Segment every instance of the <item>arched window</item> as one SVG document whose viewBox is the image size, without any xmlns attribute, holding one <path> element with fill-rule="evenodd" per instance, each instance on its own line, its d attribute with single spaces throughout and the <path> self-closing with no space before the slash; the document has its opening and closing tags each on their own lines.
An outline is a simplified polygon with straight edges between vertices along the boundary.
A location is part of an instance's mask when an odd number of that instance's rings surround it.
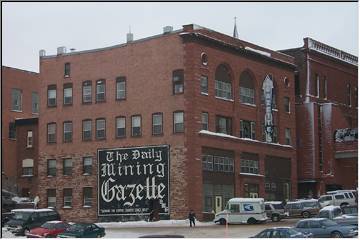
<svg viewBox="0 0 360 240">
<path fill-rule="evenodd" d="M 232 99 L 232 84 L 230 72 L 228 68 L 224 65 L 223 64 L 218 66 L 215 75 L 215 93 L 216 97 L 217 97 L 225 99 Z"/>
<path fill-rule="evenodd" d="M 246 71 L 241 74 L 239 83 L 240 87 L 240 100 L 242 103 L 255 104 L 255 90 L 254 81 L 249 72 L 247 71 Z"/>
</svg>

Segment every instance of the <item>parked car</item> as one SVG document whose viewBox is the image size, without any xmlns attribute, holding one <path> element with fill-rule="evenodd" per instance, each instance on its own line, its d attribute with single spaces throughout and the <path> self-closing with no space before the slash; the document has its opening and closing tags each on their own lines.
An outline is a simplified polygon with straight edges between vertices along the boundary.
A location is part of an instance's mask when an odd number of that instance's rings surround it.
<svg viewBox="0 0 360 240">
<path fill-rule="evenodd" d="M 337 193 L 325 195 L 320 196 L 319 201 L 321 207 L 330 206 L 328 205 L 341 206 L 352 205 L 356 205 L 357 197 L 351 192 L 337 192 Z"/>
<path fill-rule="evenodd" d="M 35 228 L 33 229 L 28 233 L 25 235 L 29 238 L 37 238 L 48 237 L 46 238 L 53 237 L 57 237 L 57 235 L 64 232 L 70 226 L 68 223 L 61 221 L 49 221 L 47 222 L 40 226 L 42 227 Z"/>
<path fill-rule="evenodd" d="M 227 223 L 232 224 L 246 223 L 250 224 L 254 224 L 258 222 L 266 222 L 267 218 L 265 210 L 264 199 L 262 198 L 231 198 L 228 202 L 224 210 L 216 214 L 214 220 L 215 223 L 219 222 L 222 225 Z"/>
<path fill-rule="evenodd" d="M 5 212 L 1 214 L 1 227 L 4 227 L 5 226 L 5 222 L 6 223 L 10 220 L 13 215 L 13 213 L 11 212 Z"/>
<path fill-rule="evenodd" d="M 285 206 L 285 214 L 286 214 L 290 217 L 299 217 L 308 218 L 319 214 L 320 206 L 316 199 L 309 199 L 307 200 L 299 200 L 292 202 L 288 202 Z"/>
<path fill-rule="evenodd" d="M 254 236 L 250 237 L 253 238 L 307 238 L 312 237 L 312 234 L 305 234 L 301 232 L 297 231 L 292 228 L 288 227 L 276 227 L 272 228 L 266 229 L 262 231 Z"/>
<path fill-rule="evenodd" d="M 344 225 L 358 225 L 358 218 L 357 216 L 344 214 L 339 206 L 334 206 L 330 205 L 325 207 L 320 210 L 319 215 L 320 218 L 326 218 L 334 221 L 339 224 Z"/>
<path fill-rule="evenodd" d="M 29 233 L 31 229 L 39 227 L 43 224 L 48 221 L 56 220 L 60 220 L 60 216 L 54 209 L 15 209 L 11 211 L 13 215 L 9 221 L 4 225 L 8 230 L 16 235 L 23 235 Z"/>
<path fill-rule="evenodd" d="M 12 200 L 13 197 L 16 196 L 15 194 L 4 189 L 2 189 L 1 192 L 1 203 L 2 213 L 7 212 L 9 212 L 16 207 L 16 201 Z"/>
<path fill-rule="evenodd" d="M 273 222 L 277 222 L 286 217 L 285 210 L 283 203 L 280 201 L 268 201 L 270 202 L 265 202 L 265 211 L 267 215 L 268 219 L 269 217 Z"/>
<path fill-rule="evenodd" d="M 313 238 L 314 237 L 327 237 L 325 238 L 334 237 L 353 237 L 358 235 L 358 231 L 356 226 L 350 226 L 340 225 L 333 221 L 325 218 L 314 218 L 312 219 L 307 219 L 301 220 L 296 224 L 295 229 L 296 230 L 306 234 L 311 233 Z"/>
<path fill-rule="evenodd" d="M 57 235 L 57 237 L 62 238 L 90 238 L 101 237 L 105 236 L 105 229 L 102 227 L 97 226 L 96 224 L 86 223 L 75 223 L 68 228 L 62 233 Z"/>
</svg>

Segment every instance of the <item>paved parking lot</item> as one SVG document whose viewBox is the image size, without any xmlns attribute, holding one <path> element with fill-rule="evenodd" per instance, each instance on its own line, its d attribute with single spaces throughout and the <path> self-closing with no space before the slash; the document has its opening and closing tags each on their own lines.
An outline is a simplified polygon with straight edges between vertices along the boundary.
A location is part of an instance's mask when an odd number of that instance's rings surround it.
<svg viewBox="0 0 360 240">
<path fill-rule="evenodd" d="M 234 238 L 246 238 L 254 235 L 266 228 L 284 226 L 294 226 L 299 219 L 286 219 L 279 222 L 268 222 L 263 224 L 247 225 L 229 225 L 228 227 L 220 225 L 214 224 L 210 224 L 206 226 L 200 226 L 193 228 L 181 226 L 171 227 L 156 227 L 116 228 L 112 228 L 106 229 L 106 234 L 105 238 L 125 238 L 129 237 L 134 238 L 145 235 L 164 234 L 176 234 L 185 236 L 187 238 L 227 238 L 225 237 Z"/>
</svg>

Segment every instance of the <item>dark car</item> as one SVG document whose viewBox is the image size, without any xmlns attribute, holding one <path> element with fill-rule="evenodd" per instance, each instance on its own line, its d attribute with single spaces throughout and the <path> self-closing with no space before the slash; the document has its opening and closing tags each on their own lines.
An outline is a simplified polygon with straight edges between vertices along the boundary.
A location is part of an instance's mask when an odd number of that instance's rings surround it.
<svg viewBox="0 0 360 240">
<path fill-rule="evenodd" d="M 295 230 L 307 234 L 311 233 L 313 238 L 314 237 L 323 237 L 327 238 L 332 237 L 353 237 L 358 235 L 358 231 L 357 227 L 353 226 L 348 226 L 340 225 L 333 221 L 328 219 L 322 218 L 314 218 L 312 219 L 300 220 L 296 225 Z"/>
<path fill-rule="evenodd" d="M 299 217 L 308 218 L 319 214 L 320 206 L 317 200 L 313 199 L 308 200 L 304 199 L 301 200 L 294 201 L 292 202 L 288 202 L 285 206 L 285 211 L 289 217 Z"/>
<path fill-rule="evenodd" d="M 29 238 L 37 238 L 48 237 L 46 238 L 53 237 L 57 237 L 58 234 L 63 233 L 66 229 L 70 227 L 71 226 L 67 223 L 62 221 L 49 221 L 40 226 L 42 227 L 32 229 L 26 236 Z"/>
<path fill-rule="evenodd" d="M 250 238 L 305 238 L 312 237 L 312 235 L 310 234 L 305 234 L 295 230 L 293 228 L 287 227 L 274 227 L 276 228 L 272 228 L 266 229 L 262 231 L 256 235 Z"/>
<path fill-rule="evenodd" d="M 30 230 L 34 228 L 39 227 L 47 221 L 60 220 L 60 216 L 55 210 L 46 208 L 47 209 L 15 209 L 11 211 L 13 214 L 11 218 L 5 225 L 8 230 L 16 235 L 24 235 L 30 232 Z"/>
<path fill-rule="evenodd" d="M 358 206 L 356 205 L 352 206 L 349 205 L 341 207 L 342 213 L 347 215 L 354 216 L 358 216 Z"/>
<path fill-rule="evenodd" d="M 1 214 L 1 227 L 5 227 L 4 226 L 11 218 L 14 214 L 11 212 L 5 212 Z"/>
<path fill-rule="evenodd" d="M 97 226 L 96 224 L 86 223 L 76 223 L 72 225 L 62 233 L 57 236 L 57 237 L 62 238 L 92 238 L 101 237 L 105 236 L 105 229 L 102 227 Z"/>
</svg>

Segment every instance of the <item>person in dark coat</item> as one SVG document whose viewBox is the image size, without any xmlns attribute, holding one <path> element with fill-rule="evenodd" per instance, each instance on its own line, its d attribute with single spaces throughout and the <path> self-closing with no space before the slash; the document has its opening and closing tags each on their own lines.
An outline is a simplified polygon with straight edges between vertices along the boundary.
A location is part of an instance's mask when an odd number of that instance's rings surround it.
<svg viewBox="0 0 360 240">
<path fill-rule="evenodd" d="M 194 214 L 193 210 L 190 210 L 188 217 L 190 222 L 190 227 L 194 226 L 195 228 L 195 212 Z"/>
</svg>

